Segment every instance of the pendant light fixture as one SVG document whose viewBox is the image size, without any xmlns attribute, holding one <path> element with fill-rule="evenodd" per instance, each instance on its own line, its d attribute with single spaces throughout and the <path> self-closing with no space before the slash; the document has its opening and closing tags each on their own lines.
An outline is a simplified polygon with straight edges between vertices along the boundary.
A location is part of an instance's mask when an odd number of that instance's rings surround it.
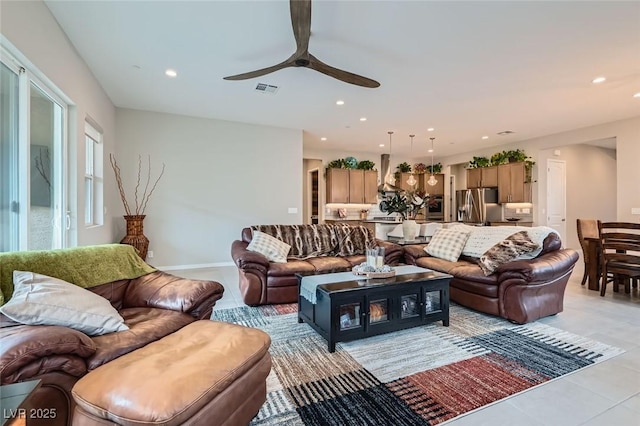
<svg viewBox="0 0 640 426">
<path fill-rule="evenodd" d="M 427 179 L 427 184 L 430 186 L 435 186 L 438 182 L 434 175 L 434 158 L 433 154 L 434 146 L 434 137 L 430 137 L 431 143 L 431 154 L 432 158 L 431 165 L 431 174 L 428 180 Z"/>
<path fill-rule="evenodd" d="M 388 185 L 395 186 L 395 178 L 392 173 L 388 172 L 386 177 L 385 175 L 385 180 Z M 391 159 L 392 149 L 392 137 L 393 131 L 388 131 L 389 137 L 389 156 Z"/>
<path fill-rule="evenodd" d="M 406 182 L 410 187 L 414 187 L 417 183 L 417 180 L 415 179 L 413 171 L 412 171 L 410 175 L 410 176 Z M 413 147 L 413 138 L 416 136 L 412 134 L 413 135 L 409 135 L 411 139 L 411 153 L 412 155 Z"/>
</svg>

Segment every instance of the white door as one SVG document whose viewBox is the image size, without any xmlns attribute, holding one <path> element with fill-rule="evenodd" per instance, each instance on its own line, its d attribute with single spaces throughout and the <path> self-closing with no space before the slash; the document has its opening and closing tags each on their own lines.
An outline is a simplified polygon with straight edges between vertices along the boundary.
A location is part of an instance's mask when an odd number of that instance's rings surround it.
<svg viewBox="0 0 640 426">
<path fill-rule="evenodd" d="M 566 162 L 563 160 L 547 159 L 547 212 L 546 216 L 548 226 L 556 230 L 559 234 L 562 241 L 566 241 Z"/>
</svg>

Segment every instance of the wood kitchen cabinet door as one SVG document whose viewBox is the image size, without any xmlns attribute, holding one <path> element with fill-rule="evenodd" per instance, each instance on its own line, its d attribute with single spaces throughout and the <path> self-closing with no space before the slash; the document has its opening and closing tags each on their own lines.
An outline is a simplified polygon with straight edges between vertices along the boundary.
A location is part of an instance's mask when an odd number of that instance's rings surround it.
<svg viewBox="0 0 640 426">
<path fill-rule="evenodd" d="M 349 170 L 349 203 L 356 203 L 360 204 L 364 203 L 364 198 L 365 194 L 364 187 L 364 170 Z"/>
<path fill-rule="evenodd" d="M 517 163 L 511 163 L 498 166 L 498 203 L 513 203 L 526 202 L 531 198 L 525 196 L 525 162 L 519 162 Z"/>
<path fill-rule="evenodd" d="M 490 166 L 492 167 L 487 167 L 471 169 L 467 169 L 467 188 L 470 189 L 477 188 L 498 187 L 498 166 Z"/>
<path fill-rule="evenodd" d="M 480 188 L 482 179 L 482 168 L 474 168 L 472 169 L 467 169 L 467 188 L 469 189 Z"/>
<path fill-rule="evenodd" d="M 490 166 L 492 167 L 481 168 L 481 187 L 485 188 L 490 187 L 498 187 L 498 166 Z"/>
<path fill-rule="evenodd" d="M 378 195 L 378 172 L 373 170 L 365 170 L 364 173 L 364 204 L 376 204 Z"/>
<path fill-rule="evenodd" d="M 431 195 L 444 195 L 445 181 L 445 174 L 433 174 L 437 181 L 436 185 L 430 186 L 427 182 L 431 175 L 426 173 L 420 176 L 420 182 L 421 182 L 420 186 L 422 190 Z"/>
<path fill-rule="evenodd" d="M 349 203 L 349 170 L 346 169 L 330 168 L 326 170 L 326 203 Z"/>
</svg>

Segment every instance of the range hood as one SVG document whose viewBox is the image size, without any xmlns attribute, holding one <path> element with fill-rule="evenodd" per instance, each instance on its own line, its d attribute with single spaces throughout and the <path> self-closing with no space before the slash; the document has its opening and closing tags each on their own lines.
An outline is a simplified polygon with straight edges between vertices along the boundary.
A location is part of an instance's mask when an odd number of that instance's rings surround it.
<svg viewBox="0 0 640 426">
<path fill-rule="evenodd" d="M 390 154 L 382 154 L 381 159 L 381 176 L 382 182 L 378 189 L 379 192 L 399 192 L 403 190 L 395 185 L 395 179 L 394 175 L 391 170 L 390 158 Z"/>
</svg>

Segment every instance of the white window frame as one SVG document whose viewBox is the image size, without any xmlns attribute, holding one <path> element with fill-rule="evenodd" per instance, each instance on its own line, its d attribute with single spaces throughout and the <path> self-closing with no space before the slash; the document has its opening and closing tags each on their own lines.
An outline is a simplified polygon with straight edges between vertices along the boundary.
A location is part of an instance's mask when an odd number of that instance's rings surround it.
<svg viewBox="0 0 640 426">
<path fill-rule="evenodd" d="M 91 227 L 102 226 L 104 222 L 104 177 L 103 173 L 104 169 L 103 156 L 103 131 L 93 120 L 88 117 L 85 121 L 85 172 L 84 176 L 85 202 L 85 209 L 84 222 L 86 227 Z"/>
</svg>

